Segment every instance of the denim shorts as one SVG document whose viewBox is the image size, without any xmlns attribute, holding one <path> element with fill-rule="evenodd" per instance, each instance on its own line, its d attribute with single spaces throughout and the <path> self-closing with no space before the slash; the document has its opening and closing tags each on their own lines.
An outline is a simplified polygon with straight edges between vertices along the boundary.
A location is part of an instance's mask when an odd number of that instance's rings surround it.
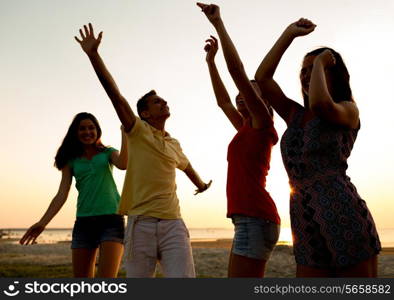
<svg viewBox="0 0 394 300">
<path fill-rule="evenodd" d="M 240 215 L 232 215 L 232 221 L 235 227 L 235 232 L 232 249 L 232 253 L 251 258 L 263 260 L 268 260 L 278 240 L 281 226 L 268 220 L 259 218 Z"/>
<path fill-rule="evenodd" d="M 72 234 L 72 240 L 71 247 L 72 249 L 81 248 L 96 249 L 102 242 L 109 241 L 123 243 L 124 235 L 124 218 L 120 215 L 113 214 L 111 215 L 105 215 L 81 217 L 77 217 L 74 226 Z"/>
</svg>

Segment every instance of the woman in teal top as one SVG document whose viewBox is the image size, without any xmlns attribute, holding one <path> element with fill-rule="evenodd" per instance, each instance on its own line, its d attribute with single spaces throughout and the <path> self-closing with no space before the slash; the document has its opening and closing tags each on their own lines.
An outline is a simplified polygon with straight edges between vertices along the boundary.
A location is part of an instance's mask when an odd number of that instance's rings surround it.
<svg viewBox="0 0 394 300">
<path fill-rule="evenodd" d="M 74 277 L 94 277 L 95 265 L 98 249 L 100 250 L 100 254 L 98 266 L 98 277 L 116 277 L 123 252 L 124 221 L 122 216 L 116 214 L 120 197 L 112 175 L 112 169 L 113 165 L 123 170 L 127 167 L 127 149 L 125 136 L 122 129 L 122 144 L 120 154 L 116 149 L 104 146 L 101 142 L 101 129 L 97 120 L 92 114 L 83 112 L 76 115 L 73 120 L 55 158 L 55 166 L 62 171 L 62 179 L 57 193 L 41 220 L 30 227 L 20 241 L 21 244 L 33 244 L 37 238 L 61 208 L 67 199 L 73 176 L 76 180 L 76 187 L 78 191 L 77 216 L 73 230 L 72 247 L 72 258 Z"/>
</svg>

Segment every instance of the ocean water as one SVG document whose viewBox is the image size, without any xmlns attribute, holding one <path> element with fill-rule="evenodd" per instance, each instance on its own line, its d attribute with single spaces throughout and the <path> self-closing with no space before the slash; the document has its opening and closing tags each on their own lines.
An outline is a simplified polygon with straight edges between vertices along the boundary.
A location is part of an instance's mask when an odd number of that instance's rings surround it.
<svg viewBox="0 0 394 300">
<path fill-rule="evenodd" d="M 235 231 L 231 228 L 189 228 L 190 236 L 192 241 L 210 241 L 220 239 L 231 239 Z M 54 243 L 67 241 L 71 241 L 72 237 L 72 228 L 50 229 L 52 228 L 44 230 L 44 231 L 37 240 L 38 243 Z M 394 228 L 386 228 L 377 230 L 383 247 L 394 247 Z M 27 230 L 23 228 L 13 229 L 0 229 L 0 231 L 4 233 L 2 239 L 8 239 L 19 240 Z M 282 244 L 287 244 L 291 245 L 291 230 L 287 227 L 283 227 L 278 241 Z"/>
</svg>

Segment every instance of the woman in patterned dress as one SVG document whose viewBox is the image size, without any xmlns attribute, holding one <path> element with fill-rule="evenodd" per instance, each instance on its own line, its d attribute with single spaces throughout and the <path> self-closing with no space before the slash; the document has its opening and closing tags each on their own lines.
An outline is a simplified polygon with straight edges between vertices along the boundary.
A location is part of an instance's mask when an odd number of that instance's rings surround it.
<svg viewBox="0 0 394 300">
<path fill-rule="evenodd" d="M 353 98 L 349 82 L 349 73 L 340 55 L 331 48 L 319 48 L 307 54 L 304 58 L 300 76 L 304 101 L 304 107 L 287 98 L 273 78 L 274 73 L 283 54 L 295 38 L 311 33 L 317 26 L 307 19 L 301 19 L 289 25 L 264 59 L 255 75 L 264 96 L 288 125 L 281 141 L 281 148 L 283 161 L 288 174 L 291 187 L 290 212 L 295 257 L 297 265 L 297 277 L 377 277 L 377 255 L 381 248 L 379 239 L 373 219 L 366 205 L 346 174 L 347 161 L 360 128 L 359 111 Z"/>
</svg>

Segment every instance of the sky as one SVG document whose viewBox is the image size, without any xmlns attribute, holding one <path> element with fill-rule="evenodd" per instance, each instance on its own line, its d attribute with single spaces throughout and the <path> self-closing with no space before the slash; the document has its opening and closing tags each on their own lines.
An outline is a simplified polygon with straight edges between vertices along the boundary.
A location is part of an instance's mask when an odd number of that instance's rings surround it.
<svg viewBox="0 0 394 300">
<path fill-rule="evenodd" d="M 102 0 L 61 1 L 57 0 L 13 1 L 0 0 L 0 139 L 2 143 L 0 150 L 1 173 L 0 178 L 0 228 L 25 228 L 39 220 L 57 191 L 62 174 L 53 166 L 55 154 L 75 114 L 84 111 L 91 112 L 98 118 L 103 131 L 102 142 L 120 149 L 120 123 L 86 56 L 74 39 L 80 27 L 91 21 L 97 32 L 104 32 L 99 52 L 123 94 L 133 109 L 137 100 L 149 90 L 154 89 L 169 103 L 171 115 L 166 124 L 166 130 L 181 143 L 183 150 L 204 181 L 213 180 L 212 188 L 197 196 L 192 196 L 195 188 L 182 172 L 177 172 L 177 183 L 182 215 L 188 227 L 232 227 L 231 221 L 226 218 L 226 198 L 227 146 L 236 132 L 217 106 L 211 85 L 203 51 L 205 40 L 215 31 L 192 0 L 140 0 L 136 1 Z M 394 2 L 390 0 L 339 0 L 325 1 L 225 0 L 214 2 L 221 7 L 222 18 L 237 48 L 248 74 L 252 78 L 259 64 L 286 26 L 302 17 L 311 19 L 318 26 L 312 34 L 296 39 L 285 54 L 274 77 L 288 96 L 302 104 L 298 75 L 303 55 L 318 46 L 330 46 L 342 54 L 351 76 L 351 87 L 360 112 L 361 128 L 350 159 L 348 173 L 362 198 L 367 202 L 378 228 L 393 228 L 394 143 L 391 137 L 394 129 L 394 90 Z M 267 181 L 267 189 L 276 203 L 284 227 L 289 226 L 289 190 L 288 179 L 283 166 L 278 143 L 272 150 L 271 168 Z M 48 226 L 55 228 L 72 227 L 75 217 L 77 193 L 74 180 L 72 190 L 65 205 Z M 233 100 L 238 92 L 229 75 L 220 49 L 216 59 L 220 74 Z M 114 176 L 120 192 L 123 185 L 124 171 L 114 170 Z M 280 137 L 285 129 L 285 123 L 276 114 L 275 125 Z"/>
</svg>

